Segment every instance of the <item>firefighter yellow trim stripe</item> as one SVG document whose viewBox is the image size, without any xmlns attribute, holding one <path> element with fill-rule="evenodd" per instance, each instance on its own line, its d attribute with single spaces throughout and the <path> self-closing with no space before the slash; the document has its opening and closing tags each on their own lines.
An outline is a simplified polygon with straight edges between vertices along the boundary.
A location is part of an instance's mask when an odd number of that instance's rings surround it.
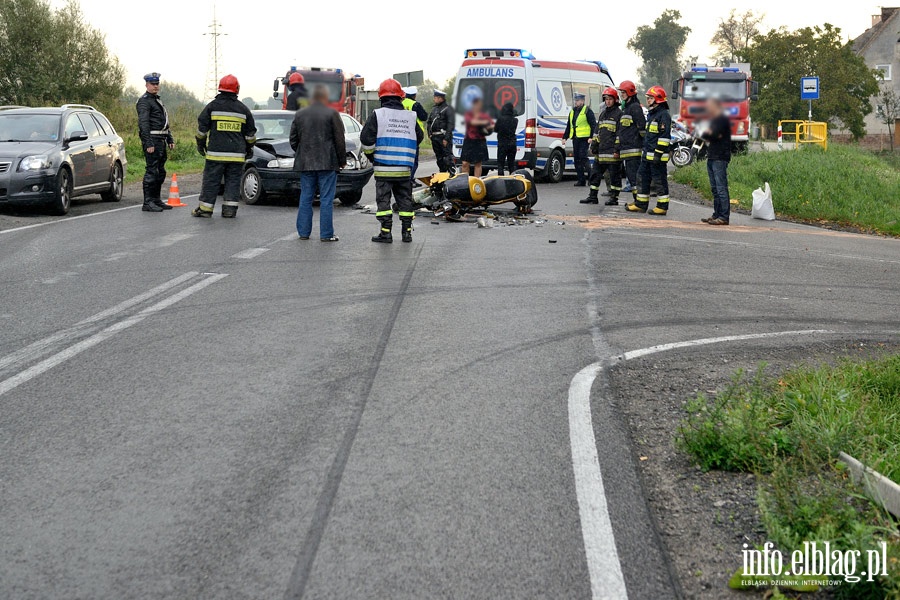
<svg viewBox="0 0 900 600">
<path fill-rule="evenodd" d="M 398 212 L 398 214 L 401 218 L 407 217 L 406 218 L 415 216 L 415 212 L 407 212 L 402 211 Z"/>
<path fill-rule="evenodd" d="M 386 210 L 384 211 L 378 211 L 375 213 L 376 217 L 391 216 L 392 214 L 392 210 Z"/>
</svg>

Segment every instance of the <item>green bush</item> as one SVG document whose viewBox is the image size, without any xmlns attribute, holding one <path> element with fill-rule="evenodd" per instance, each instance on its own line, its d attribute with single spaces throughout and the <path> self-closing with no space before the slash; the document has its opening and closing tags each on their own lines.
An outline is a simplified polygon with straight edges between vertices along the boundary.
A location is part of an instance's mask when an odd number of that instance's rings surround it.
<svg viewBox="0 0 900 600">
<path fill-rule="evenodd" d="M 705 469 L 752 471 L 759 475 L 758 504 L 769 539 L 786 552 L 801 548 L 803 541 L 830 542 L 835 549 L 875 550 L 883 540 L 888 543 L 889 577 L 870 582 L 848 583 L 835 590 L 838 598 L 900 598 L 900 537 L 895 520 L 876 502 L 866 496 L 850 481 L 846 468 L 835 459 L 842 450 L 896 481 L 900 478 L 900 354 L 867 361 L 844 360 L 835 366 L 803 367 L 791 370 L 779 379 L 766 376 L 762 365 L 752 378 L 739 371 L 729 385 L 712 399 L 700 394 L 687 404 L 688 415 L 679 428 L 676 442 Z"/>
<path fill-rule="evenodd" d="M 813 222 L 831 222 L 843 225 L 850 225 L 893 235 L 900 235 L 900 171 L 898 157 L 877 155 L 854 146 L 832 144 L 826 152 L 817 147 L 794 150 L 754 152 L 734 157 L 729 168 L 729 186 L 732 199 L 738 199 L 742 208 L 752 208 L 752 191 L 770 182 L 776 212 L 787 217 Z M 697 189 L 708 199 L 711 195 L 705 161 L 675 171 L 674 179 Z"/>
</svg>

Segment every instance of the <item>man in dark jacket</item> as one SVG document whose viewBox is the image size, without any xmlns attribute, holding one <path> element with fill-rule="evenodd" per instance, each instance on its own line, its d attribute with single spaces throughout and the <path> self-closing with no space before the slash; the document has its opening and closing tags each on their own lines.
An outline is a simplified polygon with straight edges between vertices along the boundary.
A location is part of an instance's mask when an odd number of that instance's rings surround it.
<svg viewBox="0 0 900 600">
<path fill-rule="evenodd" d="M 298 72 L 294 72 L 289 76 L 288 87 L 289 93 L 286 100 L 285 106 L 286 110 L 295 111 L 304 108 L 309 105 L 308 93 L 305 84 L 305 80 L 302 74 Z"/>
<path fill-rule="evenodd" d="M 381 225 L 379 235 L 373 237 L 372 241 L 378 243 L 392 243 L 392 198 L 397 201 L 402 227 L 402 242 L 412 242 L 412 222 L 415 215 L 412 199 L 412 182 L 410 175 L 414 165 L 418 146 L 424 138 L 424 133 L 417 123 L 416 113 L 405 108 L 402 102 L 404 93 L 399 82 L 393 78 L 382 82 L 377 90 L 382 105 L 369 116 L 360 134 L 360 142 L 366 155 L 373 159 L 377 209 L 376 217 Z"/>
<path fill-rule="evenodd" d="M 169 122 L 167 112 L 158 95 L 160 88 L 160 74 L 155 72 L 144 76 L 146 91 L 138 100 L 136 104 L 139 132 L 145 159 L 145 173 L 143 181 L 143 192 L 144 198 L 142 210 L 149 212 L 160 212 L 173 208 L 161 201 L 161 189 L 166 177 L 165 164 L 167 160 L 167 149 L 174 149 L 174 140 L 169 128 Z"/>
<path fill-rule="evenodd" d="M 573 95 L 574 107 L 570 112 L 566 128 L 563 137 L 563 146 L 569 138 L 573 140 L 573 155 L 577 177 L 576 187 L 586 187 L 586 178 L 589 166 L 588 152 L 589 142 L 596 128 L 596 120 L 593 111 L 585 105 L 585 95 L 577 92 Z"/>
<path fill-rule="evenodd" d="M 623 114 L 618 102 L 618 93 L 614 88 L 608 87 L 603 92 L 602 96 L 605 106 L 599 117 L 596 131 L 591 143 L 593 153 L 595 157 L 590 176 L 590 191 L 588 197 L 580 201 L 583 204 L 599 204 L 598 196 L 600 184 L 605 178 L 610 198 L 605 204 L 610 206 L 618 205 L 618 197 L 621 190 L 621 172 L 620 168 L 619 139 L 620 120 Z"/>
<path fill-rule="evenodd" d="M 434 105 L 427 119 L 427 129 L 432 145 L 438 167 L 441 172 L 448 172 L 454 163 L 452 152 L 453 144 L 453 133 L 455 126 L 455 111 L 446 101 L 446 93 L 440 90 L 434 89 Z"/>
<path fill-rule="evenodd" d="M 501 113 L 495 124 L 495 130 L 498 144 L 497 155 L 498 175 L 504 176 L 504 166 L 511 173 L 515 171 L 517 146 L 516 141 L 516 137 L 518 126 L 518 120 L 515 108 L 512 103 L 507 102 L 501 109 Z"/>
<path fill-rule="evenodd" d="M 638 187 L 637 174 L 640 163 L 646 124 L 646 118 L 639 100 L 635 84 L 629 80 L 623 80 L 618 87 L 624 94 L 623 114 L 620 120 L 619 141 L 619 151 L 625 177 L 631 186 L 633 199 L 636 200 Z"/>
<path fill-rule="evenodd" d="M 236 76 L 227 75 L 219 81 L 218 94 L 204 109 L 198 118 L 197 151 L 206 158 L 203 174 L 199 205 L 191 214 L 196 217 L 208 218 L 212 216 L 220 183 L 224 177 L 224 194 L 222 218 L 235 218 L 240 194 L 240 181 L 245 160 L 251 156 L 256 139 L 256 129 L 252 113 L 238 98 L 240 86 Z"/>
<path fill-rule="evenodd" d="M 639 188 L 635 203 L 626 205 L 626 209 L 631 212 L 648 212 L 651 187 L 654 181 L 658 186 L 657 206 L 650 210 L 649 214 L 663 216 L 667 214 L 669 203 L 667 172 L 671 141 L 671 118 L 665 89 L 659 86 L 652 86 L 646 93 L 648 109 L 646 131 L 644 139 L 643 153 L 637 176 Z"/>
<path fill-rule="evenodd" d="M 731 158 L 731 123 L 724 111 L 721 102 L 717 99 L 710 99 L 707 105 L 709 117 L 713 117 L 708 130 L 701 137 L 708 142 L 707 168 L 714 202 L 714 209 L 712 217 L 702 220 L 711 225 L 728 225 L 730 218 L 730 195 L 728 187 L 727 169 Z"/>
<path fill-rule="evenodd" d="M 290 133 L 290 144 L 295 153 L 294 170 L 300 172 L 301 193 L 296 225 L 300 240 L 309 240 L 312 230 L 313 202 L 317 188 L 320 196 L 320 239 L 324 242 L 337 242 L 332 221 L 337 172 L 346 165 L 346 149 L 344 128 L 339 113 L 328 106 L 329 92 L 325 86 L 319 85 L 314 88 L 311 105 L 297 112 L 293 120 Z"/>
</svg>

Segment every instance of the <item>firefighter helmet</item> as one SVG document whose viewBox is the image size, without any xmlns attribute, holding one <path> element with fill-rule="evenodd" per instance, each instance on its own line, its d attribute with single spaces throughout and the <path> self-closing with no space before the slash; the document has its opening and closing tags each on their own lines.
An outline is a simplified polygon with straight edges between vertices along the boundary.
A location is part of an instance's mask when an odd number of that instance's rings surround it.
<svg viewBox="0 0 900 600">
<path fill-rule="evenodd" d="M 665 89 L 660 86 L 653 86 L 646 91 L 646 96 L 653 99 L 656 103 L 660 103 L 667 102 L 667 97 Z"/>
<path fill-rule="evenodd" d="M 378 93 L 379 98 L 391 96 L 402 98 L 404 98 L 405 94 L 399 82 L 395 79 L 391 78 L 383 81 L 379 86 Z"/>
<path fill-rule="evenodd" d="M 608 96 L 613 98 L 614 100 L 618 101 L 619 99 L 618 93 L 616 89 L 612 87 L 608 87 L 603 90 L 602 96 L 604 97 Z"/>
<path fill-rule="evenodd" d="M 233 75 L 229 74 L 220 79 L 218 87 L 218 92 L 228 92 L 236 94 L 239 93 L 240 87 L 239 80 Z"/>
<path fill-rule="evenodd" d="M 624 92 L 628 98 L 637 95 L 637 90 L 636 86 L 633 81 L 628 80 L 624 80 L 619 84 L 618 89 Z"/>
<path fill-rule="evenodd" d="M 298 72 L 295 72 L 290 75 L 289 80 L 289 85 L 304 84 L 305 80 L 302 74 Z"/>
</svg>

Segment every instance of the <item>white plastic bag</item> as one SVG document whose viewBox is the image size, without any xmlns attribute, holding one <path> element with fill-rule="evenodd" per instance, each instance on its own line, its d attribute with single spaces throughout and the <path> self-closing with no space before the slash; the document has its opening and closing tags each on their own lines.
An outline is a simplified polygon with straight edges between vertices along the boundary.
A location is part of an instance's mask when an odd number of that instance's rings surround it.
<svg viewBox="0 0 900 600">
<path fill-rule="evenodd" d="M 776 219 L 773 203 L 771 190 L 768 182 L 766 182 L 763 189 L 758 188 L 752 193 L 753 201 L 751 215 L 753 218 L 770 221 Z"/>
</svg>

